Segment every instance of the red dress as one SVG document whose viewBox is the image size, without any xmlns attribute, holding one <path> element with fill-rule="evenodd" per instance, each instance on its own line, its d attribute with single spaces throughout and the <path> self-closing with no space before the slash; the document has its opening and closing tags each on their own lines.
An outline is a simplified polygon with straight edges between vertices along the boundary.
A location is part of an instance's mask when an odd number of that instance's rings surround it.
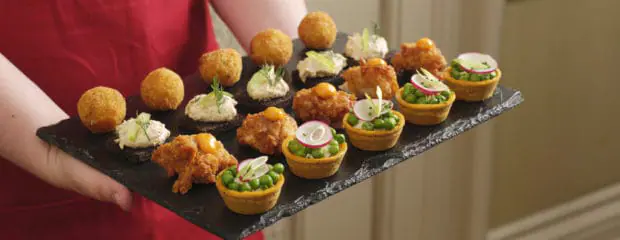
<svg viewBox="0 0 620 240">
<path fill-rule="evenodd" d="M 138 95 L 140 82 L 149 71 L 164 66 L 173 69 L 182 76 L 196 72 L 197 60 L 202 53 L 217 48 L 206 0 L 90 0 L 86 1 L 70 0 L 10 0 L 0 2 L 0 51 L 44 91 L 68 114 L 75 115 L 77 100 L 84 91 L 100 84 L 118 89 L 126 96 Z M 98 202 L 71 192 L 55 188 L 13 165 L 4 159 L 0 159 L 0 239 L 184 239 L 217 239 L 215 236 L 184 220 L 173 213 L 139 196 L 135 198 L 132 211 L 128 213 L 109 203 Z M 264 238 L 260 233 L 250 237 L 254 239 Z"/>
</svg>

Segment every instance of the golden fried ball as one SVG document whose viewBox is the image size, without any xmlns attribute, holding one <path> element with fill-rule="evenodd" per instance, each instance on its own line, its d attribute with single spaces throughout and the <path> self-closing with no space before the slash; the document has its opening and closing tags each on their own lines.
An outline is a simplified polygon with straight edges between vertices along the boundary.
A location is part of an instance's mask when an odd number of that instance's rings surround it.
<svg viewBox="0 0 620 240">
<path fill-rule="evenodd" d="M 251 41 L 250 56 L 255 63 L 259 65 L 272 64 L 277 66 L 281 66 L 286 64 L 292 56 L 293 46 L 291 38 L 280 30 L 274 29 L 268 29 L 255 35 Z"/>
<path fill-rule="evenodd" d="M 150 72 L 141 83 L 141 97 L 144 103 L 150 108 L 154 110 L 175 110 L 183 100 L 184 96 L 184 85 L 180 76 L 170 69 L 161 67 Z"/>
<path fill-rule="evenodd" d="M 336 38 L 337 32 L 336 25 L 333 20 L 328 14 L 324 12 L 319 11 L 317 12 L 312 12 L 306 15 L 299 25 L 298 28 L 298 34 L 303 43 L 309 48 L 316 49 L 324 49 L 331 48 Z"/>
<path fill-rule="evenodd" d="M 126 115 L 126 101 L 120 92 L 114 89 L 107 87 L 99 86 L 94 88 L 90 89 L 83 93 L 78 102 L 77 106 L 79 116 L 84 126 L 94 133 L 102 133 L 114 131 L 116 126 L 124 120 Z"/>
<path fill-rule="evenodd" d="M 242 70 L 242 57 L 235 49 L 228 48 L 224 49 L 221 49 L 206 53 L 201 56 L 199 60 L 199 70 L 203 79 L 206 83 L 211 84 L 213 78 L 217 76 L 217 77 L 221 85 L 228 87 L 233 86 L 238 81 L 239 81 Z"/>
</svg>

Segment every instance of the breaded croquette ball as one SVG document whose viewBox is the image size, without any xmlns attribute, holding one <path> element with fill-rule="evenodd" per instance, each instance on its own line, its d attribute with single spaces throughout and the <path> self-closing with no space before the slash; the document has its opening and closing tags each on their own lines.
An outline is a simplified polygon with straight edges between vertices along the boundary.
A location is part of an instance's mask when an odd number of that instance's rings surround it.
<svg viewBox="0 0 620 240">
<path fill-rule="evenodd" d="M 242 56 L 234 49 L 229 48 L 225 49 L 221 49 L 203 54 L 199 60 L 199 70 L 203 79 L 206 83 L 210 84 L 216 75 L 221 85 L 228 87 L 233 86 L 238 81 L 239 81 L 242 70 Z"/>
<path fill-rule="evenodd" d="M 250 51 L 250 55 L 253 61 L 258 65 L 273 64 L 271 65 L 281 66 L 286 64 L 291 58 L 293 50 L 293 46 L 291 38 L 280 30 L 274 29 L 267 29 L 255 35 L 251 41 Z"/>
<path fill-rule="evenodd" d="M 170 69 L 162 67 L 150 72 L 141 83 L 141 97 L 144 103 L 150 108 L 154 110 L 175 110 L 184 99 L 184 85 L 180 76 Z"/>
<path fill-rule="evenodd" d="M 315 12 L 312 12 L 306 15 L 299 25 L 298 28 L 298 34 L 300 38 L 307 48 L 316 49 L 324 49 L 331 48 L 336 38 L 337 32 L 336 24 L 330 16 L 324 12 L 319 11 Z"/>
<path fill-rule="evenodd" d="M 114 131 L 117 125 L 121 123 L 125 119 L 126 113 L 126 101 L 122 94 L 117 90 L 107 87 L 99 86 L 85 91 L 78 101 L 77 107 L 79 116 L 84 126 L 94 133 L 104 133 Z"/>
</svg>

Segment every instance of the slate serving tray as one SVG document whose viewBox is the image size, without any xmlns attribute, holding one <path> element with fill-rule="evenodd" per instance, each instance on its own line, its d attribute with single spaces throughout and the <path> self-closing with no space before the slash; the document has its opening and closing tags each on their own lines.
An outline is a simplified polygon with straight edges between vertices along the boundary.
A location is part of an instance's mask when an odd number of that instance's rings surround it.
<svg viewBox="0 0 620 240">
<path fill-rule="evenodd" d="M 262 215 L 246 216 L 235 214 L 226 208 L 214 185 L 194 184 L 193 188 L 185 195 L 171 193 L 174 178 L 168 178 L 164 170 L 148 160 L 151 149 L 135 153 L 128 151 L 119 151 L 114 144 L 110 144 L 115 137 L 113 133 L 100 135 L 90 134 L 77 117 L 64 120 L 54 125 L 41 128 L 37 131 L 37 136 L 69 153 L 76 158 L 110 176 L 134 191 L 169 209 L 194 224 L 225 239 L 240 239 L 275 223 L 282 218 L 291 216 L 308 207 L 419 154 L 442 142 L 450 139 L 520 104 L 524 100 L 519 91 L 499 86 L 491 99 L 480 103 L 455 102 L 447 120 L 438 126 L 424 127 L 406 124 L 398 144 L 393 149 L 383 152 L 369 152 L 350 147 L 338 173 L 330 178 L 319 180 L 305 180 L 292 175 L 287 167 L 285 184 L 276 207 Z M 186 99 L 176 112 L 152 112 L 152 118 L 164 122 L 172 133 L 172 138 L 181 132 L 179 127 L 183 120 L 184 104 L 196 94 L 208 91 L 208 85 L 202 82 L 198 74 L 185 77 Z M 241 160 L 262 155 L 256 151 L 238 144 L 235 139 L 236 131 L 232 130 L 216 134 L 217 138 L 223 142 L 228 151 Z M 293 72 L 298 61 L 303 59 L 305 50 L 300 40 L 295 40 L 293 57 L 286 67 L 289 74 Z M 127 116 L 131 118 L 136 111 L 149 111 L 138 96 L 127 97 Z M 248 58 L 244 57 L 243 79 L 249 77 L 257 68 Z M 343 53 L 346 40 L 346 35 L 340 32 L 333 50 Z M 292 90 L 297 90 L 304 87 L 298 77 L 292 76 Z M 287 165 L 283 157 L 270 157 L 269 163 L 280 162 Z M 400 78 L 407 78 L 404 73 Z"/>
</svg>

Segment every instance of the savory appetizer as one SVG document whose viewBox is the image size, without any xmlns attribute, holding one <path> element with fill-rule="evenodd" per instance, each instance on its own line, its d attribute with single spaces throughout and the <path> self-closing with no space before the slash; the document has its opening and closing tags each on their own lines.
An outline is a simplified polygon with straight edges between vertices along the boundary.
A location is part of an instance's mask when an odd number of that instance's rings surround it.
<svg viewBox="0 0 620 240">
<path fill-rule="evenodd" d="M 322 121 L 336 128 L 342 128 L 342 120 L 344 116 L 348 111 L 353 102 L 355 102 L 356 97 L 343 91 L 338 91 L 332 84 L 326 83 L 320 83 L 309 89 L 302 89 L 297 92 L 293 100 L 293 109 L 297 117 L 303 121 L 317 120 Z"/>
<path fill-rule="evenodd" d="M 285 113 L 283 109 L 274 107 L 269 107 L 262 112 L 255 114 L 248 114 L 247 118 L 243 121 L 242 126 L 237 129 L 237 139 L 241 145 L 248 145 L 256 149 L 261 153 L 271 155 L 280 153 L 280 147 L 283 140 L 290 136 L 294 135 L 297 128 L 297 123 L 291 116 Z"/>
<path fill-rule="evenodd" d="M 134 148 L 146 148 L 159 145 L 165 142 L 170 135 L 170 132 L 163 123 L 151 119 L 151 115 L 148 113 L 141 113 L 134 118 L 126 120 L 121 124 L 116 127 L 117 139 L 114 141 L 119 144 L 120 149 L 124 149 L 125 147 Z"/>
<path fill-rule="evenodd" d="M 235 128 L 241 124 L 242 116 L 238 113 L 236 108 L 237 102 L 232 96 L 233 95 L 223 90 L 219 84 L 218 78 L 214 78 L 211 85 L 212 91 L 208 94 L 200 94 L 191 99 L 186 106 L 185 111 L 186 118 L 181 127 L 195 131 L 217 133 Z"/>
<path fill-rule="evenodd" d="M 296 132 L 295 137 L 291 136 L 284 141 L 282 145 L 282 151 L 293 174 L 300 177 L 308 179 L 316 179 L 325 178 L 334 175 L 338 170 L 347 151 L 347 144 L 344 134 L 337 134 L 336 130 L 324 123 L 319 121 L 310 121 L 301 125 Z"/>
<path fill-rule="evenodd" d="M 236 158 L 230 154 L 223 146 L 212 134 L 205 133 L 194 135 L 180 135 L 176 137 L 170 142 L 159 146 L 152 154 L 152 161 L 158 164 L 167 171 L 168 176 L 172 177 L 176 174 L 178 177 L 171 190 L 175 193 L 186 194 L 191 188 L 193 183 L 214 183 L 219 172 L 229 167 L 237 164 Z"/>
<path fill-rule="evenodd" d="M 83 93 L 78 101 L 77 106 L 78 114 L 83 125 L 93 133 L 107 133 L 115 130 L 117 125 L 121 123 L 126 118 L 126 101 L 122 94 L 117 90 L 107 87 L 99 86 L 90 89 Z"/>
<path fill-rule="evenodd" d="M 234 49 L 226 48 L 228 49 L 221 49 L 206 53 L 201 56 L 199 60 L 199 70 L 203 79 L 207 84 L 211 84 L 212 80 L 217 77 L 220 82 L 220 84 L 226 87 L 231 87 L 238 81 L 239 81 L 242 70 L 242 59 L 240 54 Z"/>
<path fill-rule="evenodd" d="M 405 84 L 398 92 L 396 99 L 407 122 L 418 125 L 436 125 L 446 120 L 452 105 L 456 97 L 454 92 L 451 91 L 448 86 L 443 83 L 433 74 L 422 68 L 418 73 L 412 76 L 410 83 Z"/>
<path fill-rule="evenodd" d="M 376 92 L 377 98 L 373 99 L 367 95 L 366 99 L 357 101 L 354 105 L 351 112 L 346 114 L 343 120 L 343 124 L 347 134 L 351 141 L 352 145 L 362 150 L 371 151 L 381 151 L 389 149 L 395 146 L 402 132 L 405 120 L 403 115 L 399 111 L 392 110 L 393 106 L 392 102 L 388 100 L 383 100 L 382 95 L 381 88 L 377 87 Z"/>
<path fill-rule="evenodd" d="M 331 48 L 336 38 L 337 32 L 336 24 L 330 16 L 324 12 L 318 11 L 309 13 L 303 18 L 298 27 L 298 33 L 299 37 L 306 47 L 312 49 L 326 49 Z"/>
<path fill-rule="evenodd" d="M 241 105 L 247 108 L 252 112 L 257 112 L 262 111 L 269 106 L 273 106 L 283 108 L 289 107 L 292 101 L 293 95 L 290 89 L 289 83 L 285 79 L 285 75 L 290 82 L 290 76 L 288 75 L 283 67 L 277 67 L 273 65 L 263 65 L 261 69 L 254 73 L 244 88 L 240 86 L 232 91 Z"/>
<path fill-rule="evenodd" d="M 435 75 L 439 75 L 443 71 L 446 66 L 446 61 L 440 50 L 430 38 L 423 38 L 414 43 L 401 43 L 401 51 L 395 54 L 391 62 L 394 67 L 397 71 L 406 70 L 412 72 L 423 68 L 429 71 Z"/>
<path fill-rule="evenodd" d="M 237 165 L 219 173 L 217 177 L 216 187 L 226 206 L 232 211 L 239 214 L 250 215 L 263 213 L 273 208 L 276 204 L 285 180 L 283 173 L 285 169 L 283 164 L 279 163 L 273 165 L 267 164 L 268 159 L 267 155 L 256 158 L 243 161 Z"/>
<path fill-rule="evenodd" d="M 342 55 L 329 50 L 321 52 L 309 51 L 305 52 L 307 57 L 297 64 L 297 68 L 300 80 L 307 85 L 312 86 L 324 81 L 333 82 L 337 80 L 336 78 L 341 71 L 347 66 L 347 59 Z"/>
<path fill-rule="evenodd" d="M 269 64 L 279 66 L 285 65 L 291 58 L 293 50 L 293 46 L 291 38 L 280 30 L 274 29 L 268 29 L 261 32 L 254 36 L 251 42 L 250 56 L 254 63 L 261 66 Z"/>
<path fill-rule="evenodd" d="M 481 101 L 490 98 L 493 94 L 501 77 L 501 72 L 496 61 L 489 55 L 478 53 L 466 53 L 460 55 L 451 62 L 451 66 L 443 73 L 443 79 L 448 86 L 455 91 L 457 100 L 474 101 Z"/>
<path fill-rule="evenodd" d="M 141 92 L 141 97 L 146 106 L 151 109 L 164 111 L 169 110 L 175 110 L 180 105 L 184 98 L 184 85 L 180 76 L 170 69 L 162 67 L 154 70 L 147 75 L 141 83 L 140 94 Z"/>
<path fill-rule="evenodd" d="M 356 32 L 354 35 L 348 37 L 348 40 L 345 46 L 345 55 L 357 61 L 361 59 L 380 58 L 384 58 L 388 51 L 388 45 L 386 39 L 378 35 L 378 28 L 375 24 L 374 33 L 370 34 L 368 28 L 364 28 L 361 34 Z"/>
<path fill-rule="evenodd" d="M 393 98 L 398 90 L 398 83 L 396 73 L 393 67 L 389 65 L 381 58 L 372 58 L 367 61 L 363 59 L 360 62 L 360 66 L 352 67 L 343 72 L 342 77 L 344 78 L 345 82 L 340 88 L 353 94 L 362 99 L 366 95 L 370 95 L 371 97 L 376 98 L 376 88 L 380 87 L 383 94 L 383 99 L 389 100 Z"/>
</svg>

